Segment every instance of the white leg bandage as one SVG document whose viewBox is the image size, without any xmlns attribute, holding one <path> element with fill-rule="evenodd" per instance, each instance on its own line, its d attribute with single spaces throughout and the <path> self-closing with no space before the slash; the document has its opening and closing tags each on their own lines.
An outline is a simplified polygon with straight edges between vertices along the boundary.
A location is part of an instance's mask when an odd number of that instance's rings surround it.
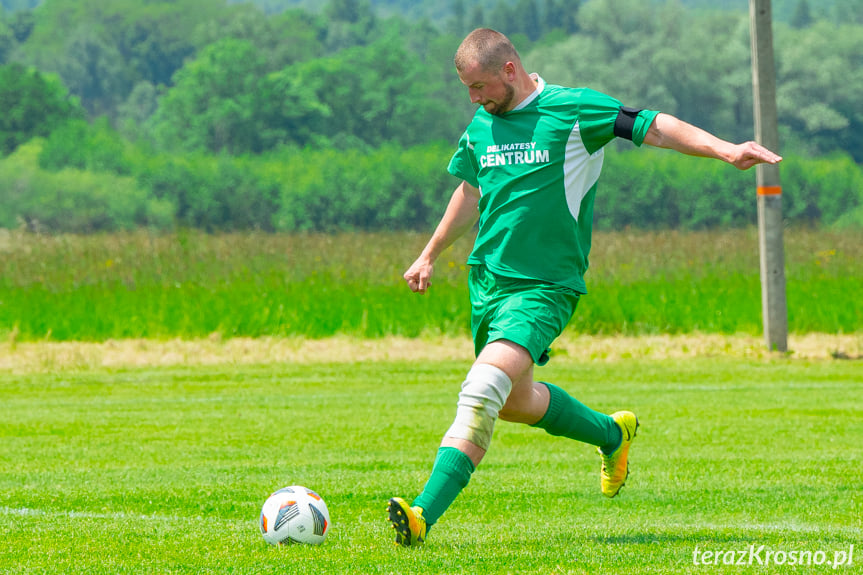
<svg viewBox="0 0 863 575">
<path fill-rule="evenodd" d="M 505 372 L 491 364 L 477 364 L 472 367 L 463 383 L 459 398 L 456 419 L 447 432 L 446 436 L 470 441 L 485 450 L 489 448 L 495 421 L 512 388 L 512 382 Z"/>
</svg>

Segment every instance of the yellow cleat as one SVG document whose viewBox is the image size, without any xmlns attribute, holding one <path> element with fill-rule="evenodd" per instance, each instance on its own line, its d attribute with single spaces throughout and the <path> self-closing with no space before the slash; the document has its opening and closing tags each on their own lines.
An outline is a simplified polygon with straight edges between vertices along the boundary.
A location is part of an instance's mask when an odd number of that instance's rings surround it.
<svg viewBox="0 0 863 575">
<path fill-rule="evenodd" d="M 401 497 L 390 498 L 388 508 L 389 520 L 396 532 L 395 543 L 404 546 L 417 546 L 424 543 L 427 529 L 426 522 L 422 514 L 423 510 L 419 507 L 410 507 Z"/>
<path fill-rule="evenodd" d="M 621 429 L 622 433 L 622 441 L 619 447 L 608 456 L 598 449 L 602 460 L 601 477 L 601 488 L 603 495 L 611 498 L 616 496 L 625 483 L 629 474 L 628 459 L 628 454 L 630 446 L 635 437 L 639 425 L 637 417 L 633 413 L 626 411 L 621 411 L 610 415 Z"/>
</svg>

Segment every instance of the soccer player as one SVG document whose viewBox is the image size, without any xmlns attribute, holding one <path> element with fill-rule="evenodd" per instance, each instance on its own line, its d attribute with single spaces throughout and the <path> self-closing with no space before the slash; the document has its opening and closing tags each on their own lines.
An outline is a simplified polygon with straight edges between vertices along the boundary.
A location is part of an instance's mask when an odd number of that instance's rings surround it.
<svg viewBox="0 0 863 575">
<path fill-rule="evenodd" d="M 609 416 L 590 409 L 555 384 L 533 381 L 534 364 L 545 365 L 550 344 L 564 329 L 586 289 L 583 277 L 588 266 L 594 198 L 603 160 L 603 147 L 615 137 L 698 156 L 719 159 L 744 170 L 760 163 L 778 163 L 782 158 L 754 142 L 733 145 L 668 114 L 623 106 L 617 99 L 589 89 L 555 86 L 526 71 L 507 36 L 483 27 L 468 34 L 454 55 L 458 75 L 478 108 L 447 168 L 463 182 L 454 191 L 442 218 L 426 247 L 403 276 L 412 291 L 423 294 L 429 289 L 435 258 L 479 220 L 477 237 L 470 258 L 469 290 L 472 308 L 471 326 L 477 358 L 462 384 L 454 421 L 443 437 L 431 474 L 420 495 L 410 504 L 400 497 L 390 498 L 388 512 L 399 545 L 421 545 L 434 524 L 464 488 L 489 447 L 496 418 L 531 425 L 552 434 L 595 445 L 601 457 L 600 486 L 604 496 L 615 497 L 628 477 L 628 454 L 639 424 L 634 412 L 619 411 Z"/>
</svg>

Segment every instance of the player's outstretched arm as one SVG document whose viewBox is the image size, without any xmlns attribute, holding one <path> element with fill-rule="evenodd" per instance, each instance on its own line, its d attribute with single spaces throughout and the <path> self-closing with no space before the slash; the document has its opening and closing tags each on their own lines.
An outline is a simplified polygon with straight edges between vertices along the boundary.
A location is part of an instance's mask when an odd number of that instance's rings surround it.
<svg viewBox="0 0 863 575">
<path fill-rule="evenodd" d="M 654 119 L 643 142 L 652 146 L 671 149 L 689 155 L 719 159 L 744 170 L 761 163 L 775 164 L 781 161 L 782 157 L 753 141 L 737 144 L 725 141 L 703 130 L 670 115 L 661 113 Z"/>
<path fill-rule="evenodd" d="M 433 272 L 433 265 L 438 256 L 457 239 L 469 230 L 478 219 L 478 203 L 480 195 L 479 190 L 466 182 L 462 182 L 454 191 L 447 208 L 433 235 L 421 254 L 405 273 L 403 277 L 412 291 L 423 295 L 431 284 L 430 279 Z"/>
</svg>

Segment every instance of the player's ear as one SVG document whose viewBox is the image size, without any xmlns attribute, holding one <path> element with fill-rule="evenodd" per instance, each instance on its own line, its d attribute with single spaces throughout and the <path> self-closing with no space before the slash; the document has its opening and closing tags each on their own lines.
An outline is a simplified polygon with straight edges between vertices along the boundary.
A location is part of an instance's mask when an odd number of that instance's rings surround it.
<svg viewBox="0 0 863 575">
<path fill-rule="evenodd" d="M 507 61 L 503 67 L 503 72 L 507 80 L 511 82 L 515 81 L 517 67 L 516 67 L 515 63 L 511 61 Z"/>
</svg>

